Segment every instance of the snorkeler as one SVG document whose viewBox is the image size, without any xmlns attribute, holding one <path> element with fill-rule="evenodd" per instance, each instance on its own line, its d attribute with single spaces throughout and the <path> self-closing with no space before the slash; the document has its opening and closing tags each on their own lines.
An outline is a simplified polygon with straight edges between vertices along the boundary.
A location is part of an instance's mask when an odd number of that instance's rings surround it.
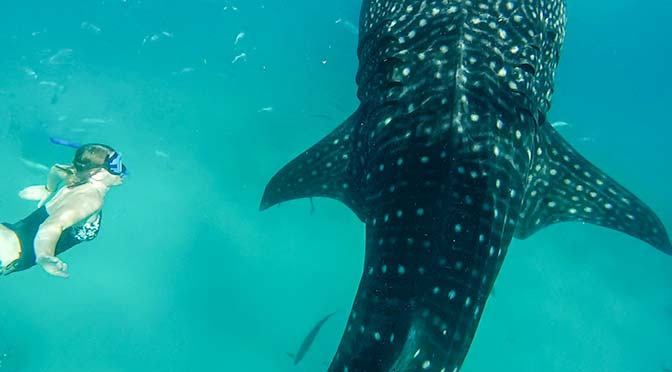
<svg viewBox="0 0 672 372">
<path fill-rule="evenodd" d="M 105 196 L 111 187 L 122 184 L 126 169 L 121 160 L 121 154 L 108 146 L 100 144 L 87 144 L 78 147 L 72 165 L 54 165 L 49 172 L 46 185 L 30 186 L 22 190 L 19 195 L 22 199 L 39 201 L 37 210 L 19 222 L 12 224 L 4 223 L 0 225 L 0 275 L 5 275 L 30 268 L 37 263 L 49 274 L 61 277 L 68 277 L 67 264 L 55 256 L 82 242 L 92 240 L 96 236 L 100 228 L 101 212 Z"/>
</svg>

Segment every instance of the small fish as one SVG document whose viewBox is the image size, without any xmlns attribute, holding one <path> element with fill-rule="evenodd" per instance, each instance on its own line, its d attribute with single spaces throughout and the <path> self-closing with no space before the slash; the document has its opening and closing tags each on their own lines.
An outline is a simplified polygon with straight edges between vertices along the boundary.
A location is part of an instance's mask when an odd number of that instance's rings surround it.
<svg viewBox="0 0 672 372">
<path fill-rule="evenodd" d="M 21 162 L 28 167 L 32 169 L 37 170 L 43 172 L 47 172 L 49 171 L 49 167 L 40 163 L 35 162 L 27 159 L 21 158 L 20 157 Z"/>
<path fill-rule="evenodd" d="M 552 127 L 556 128 L 572 126 L 568 123 L 563 121 L 558 121 L 553 123 L 552 122 Z"/>
<path fill-rule="evenodd" d="M 345 20 L 341 18 L 339 18 L 333 23 L 342 25 L 343 28 L 350 33 L 354 35 L 358 35 L 358 28 L 352 22 Z"/>
<path fill-rule="evenodd" d="M 234 42 L 234 46 L 238 44 L 245 36 L 245 33 L 243 32 L 239 32 L 236 37 Z"/>
<path fill-rule="evenodd" d="M 148 42 L 155 42 L 157 41 L 162 37 L 158 34 L 154 34 L 152 35 L 148 35 L 144 37 L 142 42 L 141 45 L 142 46 L 146 46 L 144 45 Z"/>
<path fill-rule="evenodd" d="M 163 158 L 167 158 L 166 159 L 170 157 L 166 152 L 156 149 L 155 152 L 155 156 Z"/>
<path fill-rule="evenodd" d="M 38 77 L 37 73 L 32 69 L 28 67 L 24 67 L 26 68 L 23 68 L 24 73 L 29 77 L 33 79 L 37 79 Z"/>
<path fill-rule="evenodd" d="M 51 81 L 40 81 L 38 84 L 42 86 L 44 86 L 55 87 L 59 85 L 55 82 Z"/>
<path fill-rule="evenodd" d="M 88 117 L 80 119 L 80 122 L 86 124 L 105 124 L 109 123 L 109 120 L 100 118 L 95 118 Z"/>
<path fill-rule="evenodd" d="M 161 34 L 167 37 L 172 38 L 173 36 L 173 34 L 169 32 L 165 31 L 162 31 Z"/>
<path fill-rule="evenodd" d="M 328 121 L 332 121 L 334 120 L 333 117 L 327 114 L 312 114 L 311 117 L 313 118 L 322 119 Z"/>
<path fill-rule="evenodd" d="M 100 34 L 102 30 L 101 29 L 101 28 L 94 24 L 85 21 L 81 23 L 80 28 L 83 30 L 90 32 L 94 34 Z"/>
<path fill-rule="evenodd" d="M 184 68 L 178 72 L 173 72 L 173 75 L 184 74 L 190 73 L 195 71 L 195 69 L 191 67 L 186 67 Z"/>
<path fill-rule="evenodd" d="M 48 58 L 48 61 L 47 59 L 48 64 L 57 65 L 69 64 L 73 61 L 71 61 L 73 50 L 68 48 L 67 48 L 59 50 L 56 54 L 55 54 Z"/>
<path fill-rule="evenodd" d="M 237 63 L 239 60 L 243 59 L 248 55 L 244 52 L 243 52 L 233 58 L 232 63 L 233 64 Z"/>
<path fill-rule="evenodd" d="M 273 107 L 269 106 L 268 107 L 264 107 L 258 110 L 258 112 L 271 112 L 275 109 Z"/>
<path fill-rule="evenodd" d="M 329 318 L 335 314 L 335 312 L 327 315 L 314 325 L 313 327 L 304 339 L 297 352 L 294 354 L 287 352 L 288 356 L 293 359 L 293 364 L 296 365 L 303 359 L 310 348 L 322 326 Z"/>
</svg>

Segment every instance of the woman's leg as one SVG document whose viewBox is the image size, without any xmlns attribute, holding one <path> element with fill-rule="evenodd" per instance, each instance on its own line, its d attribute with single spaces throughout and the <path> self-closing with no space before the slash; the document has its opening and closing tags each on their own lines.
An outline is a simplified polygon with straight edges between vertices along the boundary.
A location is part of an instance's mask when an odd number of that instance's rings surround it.
<svg viewBox="0 0 672 372">
<path fill-rule="evenodd" d="M 3 269 L 7 265 L 19 258 L 20 254 L 20 243 L 18 238 L 15 232 L 5 226 L 0 224 L 0 270 Z"/>
</svg>

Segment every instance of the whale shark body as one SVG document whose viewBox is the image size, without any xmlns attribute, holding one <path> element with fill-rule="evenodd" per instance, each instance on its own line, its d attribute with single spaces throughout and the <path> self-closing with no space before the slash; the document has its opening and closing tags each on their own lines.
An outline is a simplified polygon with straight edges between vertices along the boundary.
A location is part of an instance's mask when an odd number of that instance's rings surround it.
<svg viewBox="0 0 672 372">
<path fill-rule="evenodd" d="M 357 76 L 359 107 L 343 124 L 280 170 L 267 185 L 260 209 L 292 199 L 318 196 L 334 198 L 348 205 L 366 225 L 366 249 L 363 273 L 346 328 L 329 372 L 422 371 L 452 372 L 459 370 L 470 346 L 486 302 L 513 237 L 525 238 L 542 228 L 561 221 L 582 221 L 618 230 L 642 240 L 670 255 L 672 247 L 663 224 L 647 205 L 585 159 L 557 133 L 546 117 L 551 105 L 555 73 L 565 32 L 565 2 L 556 0 L 364 0 L 360 21 Z"/>
</svg>

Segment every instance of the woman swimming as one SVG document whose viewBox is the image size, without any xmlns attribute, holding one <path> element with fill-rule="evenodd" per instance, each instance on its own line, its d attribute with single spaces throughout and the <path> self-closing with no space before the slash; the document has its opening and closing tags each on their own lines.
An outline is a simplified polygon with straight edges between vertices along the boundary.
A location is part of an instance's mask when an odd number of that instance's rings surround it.
<svg viewBox="0 0 672 372">
<path fill-rule="evenodd" d="M 30 268 L 37 263 L 49 274 L 61 277 L 68 277 L 67 264 L 55 256 L 82 242 L 94 239 L 99 231 L 104 198 L 111 187 L 122 184 L 126 169 L 121 160 L 121 154 L 108 146 L 100 144 L 87 144 L 78 147 L 72 165 L 54 165 L 49 172 L 46 185 L 30 186 L 22 190 L 18 195 L 23 199 L 39 201 L 37 210 L 19 222 L 12 224 L 4 223 L 0 225 L 0 274 L 5 275 Z M 65 185 L 59 189 L 60 184 Z"/>
</svg>

